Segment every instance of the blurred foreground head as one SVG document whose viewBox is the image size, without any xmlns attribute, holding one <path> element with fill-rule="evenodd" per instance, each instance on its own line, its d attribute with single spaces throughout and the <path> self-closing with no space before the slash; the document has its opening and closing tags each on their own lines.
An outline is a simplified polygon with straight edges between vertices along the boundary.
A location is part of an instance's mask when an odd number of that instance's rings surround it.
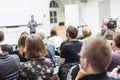
<svg viewBox="0 0 120 80">
<path fill-rule="evenodd" d="M 109 44 L 110 43 L 107 43 L 106 39 L 102 38 L 104 37 L 98 36 L 94 36 L 96 37 L 90 37 L 86 38 L 84 42 L 83 41 L 83 45 L 80 53 L 81 57 L 81 62 L 80 60 L 81 64 L 81 67 L 85 70 L 83 71 L 88 72 L 92 70 L 92 71 L 96 73 L 100 73 L 106 71 L 111 61 L 111 48 Z"/>
</svg>

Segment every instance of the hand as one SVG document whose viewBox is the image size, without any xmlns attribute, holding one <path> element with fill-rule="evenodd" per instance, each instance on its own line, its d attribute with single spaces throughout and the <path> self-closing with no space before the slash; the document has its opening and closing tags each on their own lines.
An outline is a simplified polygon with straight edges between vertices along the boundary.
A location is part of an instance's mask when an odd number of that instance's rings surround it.
<svg viewBox="0 0 120 80">
<path fill-rule="evenodd" d="M 35 26 L 35 24 L 32 25 Z"/>
<path fill-rule="evenodd" d="M 117 78 L 118 74 L 118 68 L 114 68 L 112 72 L 111 72 L 109 76 L 115 78 Z"/>
</svg>

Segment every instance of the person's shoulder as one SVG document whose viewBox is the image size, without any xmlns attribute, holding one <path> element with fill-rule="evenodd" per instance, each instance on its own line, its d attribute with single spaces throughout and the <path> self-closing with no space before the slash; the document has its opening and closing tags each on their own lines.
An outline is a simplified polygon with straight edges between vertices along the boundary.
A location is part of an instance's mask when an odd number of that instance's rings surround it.
<svg viewBox="0 0 120 80">
<path fill-rule="evenodd" d="M 12 54 L 8 56 L 11 57 L 13 59 L 19 59 L 19 56 L 16 54 Z"/>
<path fill-rule="evenodd" d="M 110 77 L 106 80 L 120 80 L 120 79 L 118 79 Z"/>
</svg>

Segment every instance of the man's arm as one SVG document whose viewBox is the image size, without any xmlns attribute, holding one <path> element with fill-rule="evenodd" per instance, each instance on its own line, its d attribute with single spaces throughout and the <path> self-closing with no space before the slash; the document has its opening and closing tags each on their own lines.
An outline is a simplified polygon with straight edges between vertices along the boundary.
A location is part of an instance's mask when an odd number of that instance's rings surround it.
<svg viewBox="0 0 120 80">
<path fill-rule="evenodd" d="M 34 27 L 37 27 L 37 22 L 35 21 Z"/>
<path fill-rule="evenodd" d="M 28 28 L 32 27 L 31 26 L 30 20 L 28 23 Z"/>
</svg>

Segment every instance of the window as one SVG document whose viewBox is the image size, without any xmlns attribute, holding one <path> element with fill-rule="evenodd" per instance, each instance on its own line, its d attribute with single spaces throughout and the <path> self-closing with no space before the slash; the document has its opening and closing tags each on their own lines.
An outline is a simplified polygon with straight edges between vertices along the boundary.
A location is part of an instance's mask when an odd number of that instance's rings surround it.
<svg viewBox="0 0 120 80">
<path fill-rule="evenodd" d="M 50 2 L 50 8 L 58 8 L 58 5 L 54 0 Z"/>
<path fill-rule="evenodd" d="M 50 23 L 57 23 L 57 11 L 50 11 Z"/>
<path fill-rule="evenodd" d="M 53 0 L 50 2 L 50 22 L 51 24 L 56 23 L 57 23 L 57 11 L 56 8 L 57 10 L 59 6 L 58 5 L 54 0 Z"/>
</svg>

